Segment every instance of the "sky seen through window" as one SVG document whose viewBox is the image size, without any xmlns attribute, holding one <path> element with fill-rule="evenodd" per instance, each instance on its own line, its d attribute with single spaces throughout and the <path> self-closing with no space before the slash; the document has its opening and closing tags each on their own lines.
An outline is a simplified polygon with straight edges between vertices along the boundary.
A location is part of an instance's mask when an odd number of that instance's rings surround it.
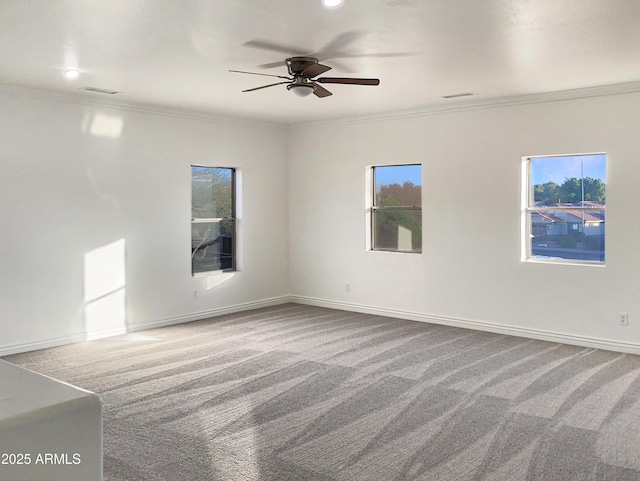
<svg viewBox="0 0 640 481">
<path fill-rule="evenodd" d="M 606 184 L 606 154 L 590 154 L 588 155 L 574 155 L 531 158 L 530 168 L 531 170 L 531 185 L 539 185 L 551 182 L 561 185 L 566 179 L 575 178 L 579 179 L 589 177 L 595 179 L 599 179 Z"/>
</svg>

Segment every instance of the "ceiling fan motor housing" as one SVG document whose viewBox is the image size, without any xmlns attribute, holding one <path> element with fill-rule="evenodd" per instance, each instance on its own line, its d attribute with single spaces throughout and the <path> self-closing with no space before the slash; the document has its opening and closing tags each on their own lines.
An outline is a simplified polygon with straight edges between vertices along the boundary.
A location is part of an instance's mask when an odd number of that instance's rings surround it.
<svg viewBox="0 0 640 481">
<path fill-rule="evenodd" d="M 286 59 L 286 63 L 288 70 L 289 74 L 293 76 L 301 74 L 305 70 L 312 65 L 318 63 L 318 59 L 311 57 L 291 57 Z"/>
</svg>

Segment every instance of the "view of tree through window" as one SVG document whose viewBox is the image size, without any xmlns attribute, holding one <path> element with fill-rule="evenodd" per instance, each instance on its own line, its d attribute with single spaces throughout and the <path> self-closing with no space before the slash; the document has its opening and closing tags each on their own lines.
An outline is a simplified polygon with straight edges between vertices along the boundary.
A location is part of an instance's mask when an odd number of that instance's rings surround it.
<svg viewBox="0 0 640 481">
<path fill-rule="evenodd" d="M 231 168 L 191 166 L 192 180 L 192 274 L 214 271 L 234 269 L 235 214 L 234 195 L 235 170 Z"/>
<path fill-rule="evenodd" d="M 588 154 L 584 155 L 533 157 L 527 159 L 528 182 L 527 215 L 527 231 L 529 246 L 528 259 L 545 259 L 569 262 L 582 261 L 604 263 L 605 257 L 606 154 Z"/>
<path fill-rule="evenodd" d="M 421 165 L 410 165 L 378 166 L 373 168 L 373 184 L 374 188 L 372 212 L 372 249 L 377 250 L 385 250 L 420 253 L 422 249 L 421 183 Z"/>
</svg>

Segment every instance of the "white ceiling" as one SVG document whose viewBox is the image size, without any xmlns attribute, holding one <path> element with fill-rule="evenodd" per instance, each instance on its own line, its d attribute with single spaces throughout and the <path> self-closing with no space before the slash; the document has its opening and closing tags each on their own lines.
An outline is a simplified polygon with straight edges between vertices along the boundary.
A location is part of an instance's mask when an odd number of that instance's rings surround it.
<svg viewBox="0 0 640 481">
<path fill-rule="evenodd" d="M 0 1 L 0 83 L 58 91 L 104 99 L 106 95 L 77 90 L 89 86 L 122 92 L 109 98 L 215 114 L 279 122 L 309 121 L 420 110 L 460 103 L 462 99 L 446 100 L 441 96 L 469 92 L 477 93 L 472 101 L 567 90 L 640 81 L 640 0 L 345 0 L 343 7 L 327 9 L 317 0 L 4 0 Z M 243 94 L 241 90 L 279 81 L 275 78 L 229 73 L 229 68 L 286 76 L 285 57 L 316 53 L 322 63 L 334 68 L 324 76 L 378 77 L 381 86 L 323 85 L 335 94 L 326 98 L 296 98 L 282 85 Z M 71 81 L 61 76 L 62 69 L 78 68 L 81 77 Z M 282 61 L 282 67 L 265 69 L 262 65 Z M 255 47 L 262 45 L 283 46 L 282 51 Z"/>
</svg>

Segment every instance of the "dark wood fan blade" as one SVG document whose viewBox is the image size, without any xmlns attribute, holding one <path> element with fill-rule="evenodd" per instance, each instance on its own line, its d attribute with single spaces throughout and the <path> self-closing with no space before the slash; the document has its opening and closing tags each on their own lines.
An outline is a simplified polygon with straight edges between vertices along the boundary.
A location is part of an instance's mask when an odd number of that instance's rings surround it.
<svg viewBox="0 0 640 481">
<path fill-rule="evenodd" d="M 380 79 L 351 78 L 333 77 L 324 77 L 315 80 L 315 82 L 325 83 L 340 84 L 372 85 L 375 86 L 380 84 Z"/>
<path fill-rule="evenodd" d="M 326 97 L 332 95 L 332 93 L 323 87 L 315 83 L 314 84 L 314 95 L 315 95 L 320 98 Z"/>
<path fill-rule="evenodd" d="M 244 71 L 234 70 L 229 70 L 229 72 L 247 74 L 256 75 L 267 76 L 292 80 L 290 77 L 277 75 L 260 73 Z"/>
<path fill-rule="evenodd" d="M 301 72 L 301 76 L 302 75 L 306 77 L 311 78 L 315 77 L 331 69 L 331 67 L 322 64 L 314 63 Z"/>
<path fill-rule="evenodd" d="M 291 82 L 279 82 L 277 83 L 271 84 L 258 87 L 250 89 L 244 90 L 241 92 L 249 92 L 258 90 L 274 86 L 283 84 L 287 84 Z"/>
</svg>

